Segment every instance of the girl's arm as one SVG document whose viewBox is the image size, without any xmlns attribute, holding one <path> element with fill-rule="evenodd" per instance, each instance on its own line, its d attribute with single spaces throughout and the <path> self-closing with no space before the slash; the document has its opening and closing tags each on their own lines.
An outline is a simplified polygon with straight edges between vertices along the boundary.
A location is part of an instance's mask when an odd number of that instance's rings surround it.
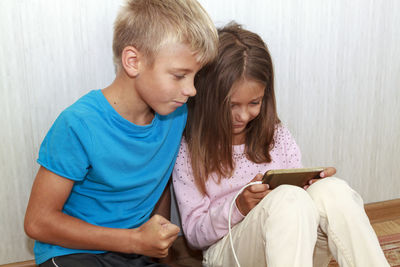
<svg viewBox="0 0 400 267">
<path fill-rule="evenodd" d="M 190 164 L 189 156 L 187 153 L 186 144 L 183 140 L 173 172 L 173 181 L 174 189 L 181 218 L 183 231 L 187 240 L 191 246 L 199 249 L 203 249 L 211 245 L 228 233 L 228 215 L 231 202 L 233 197 L 231 196 L 226 199 L 212 203 L 210 198 L 207 194 L 203 196 L 199 191 L 195 183 Z M 232 226 L 236 224 L 244 218 L 235 205 L 232 214 Z M 236 189 L 231 190 L 236 191 Z"/>
<path fill-rule="evenodd" d="M 64 204 L 70 194 L 74 181 L 61 177 L 41 166 L 33 185 L 33 186 L 25 217 L 25 230 L 28 236 L 39 241 L 57 245 L 74 249 L 83 249 L 113 251 L 127 253 L 134 253 L 146 255 L 154 257 L 165 257 L 168 253 L 168 248 L 176 238 L 180 229 L 161 216 L 157 215 L 153 216 L 150 220 L 138 228 L 132 229 L 118 229 L 96 226 L 66 214 L 62 212 Z"/>
</svg>

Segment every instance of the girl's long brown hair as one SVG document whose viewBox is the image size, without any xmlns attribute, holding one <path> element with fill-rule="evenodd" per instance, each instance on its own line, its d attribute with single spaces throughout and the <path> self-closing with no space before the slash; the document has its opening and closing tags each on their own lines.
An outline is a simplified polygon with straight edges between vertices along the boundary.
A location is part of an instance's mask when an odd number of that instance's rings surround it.
<svg viewBox="0 0 400 267">
<path fill-rule="evenodd" d="M 198 94 L 188 102 L 188 120 L 185 131 L 185 136 L 188 146 L 194 178 L 201 193 L 206 194 L 205 184 L 211 174 L 215 173 L 219 183 L 222 177 L 230 177 L 235 167 L 232 155 L 232 123 L 230 103 L 231 88 L 234 83 L 241 79 L 252 79 L 265 84 L 265 91 L 259 115 L 246 126 L 245 149 L 247 157 L 252 161 L 258 163 L 271 161 L 269 150 L 273 147 L 273 139 L 276 124 L 280 122 L 277 115 L 274 88 L 274 74 L 272 61 L 267 47 L 258 35 L 242 28 L 239 24 L 232 23 L 219 30 L 219 49 L 217 59 L 200 70 L 195 79 L 195 86 Z"/>
</svg>

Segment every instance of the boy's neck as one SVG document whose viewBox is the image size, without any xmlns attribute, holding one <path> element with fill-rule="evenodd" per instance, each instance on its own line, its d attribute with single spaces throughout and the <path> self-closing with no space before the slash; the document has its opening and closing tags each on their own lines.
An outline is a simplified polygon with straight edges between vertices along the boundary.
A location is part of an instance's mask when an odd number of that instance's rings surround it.
<svg viewBox="0 0 400 267">
<path fill-rule="evenodd" d="M 137 125 L 145 125 L 150 124 L 154 117 L 154 112 L 137 94 L 133 84 L 129 81 L 117 75 L 117 76 L 113 83 L 109 86 L 103 89 L 102 91 L 105 97 L 110 104 L 122 117 L 131 122 Z"/>
</svg>

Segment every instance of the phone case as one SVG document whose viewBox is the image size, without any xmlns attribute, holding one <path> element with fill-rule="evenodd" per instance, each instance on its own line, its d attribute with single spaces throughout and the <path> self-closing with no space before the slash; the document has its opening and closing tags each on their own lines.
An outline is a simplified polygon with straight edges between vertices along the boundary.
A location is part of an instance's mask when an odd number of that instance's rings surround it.
<svg viewBox="0 0 400 267">
<path fill-rule="evenodd" d="M 325 169 L 321 167 L 316 167 L 314 168 L 306 168 L 286 169 L 270 170 L 265 173 L 263 179 L 263 183 L 269 184 L 269 189 L 273 189 L 277 187 L 282 184 L 286 184 L 293 185 L 301 187 L 304 187 L 311 179 L 315 179 L 320 178 L 320 173 Z"/>
</svg>

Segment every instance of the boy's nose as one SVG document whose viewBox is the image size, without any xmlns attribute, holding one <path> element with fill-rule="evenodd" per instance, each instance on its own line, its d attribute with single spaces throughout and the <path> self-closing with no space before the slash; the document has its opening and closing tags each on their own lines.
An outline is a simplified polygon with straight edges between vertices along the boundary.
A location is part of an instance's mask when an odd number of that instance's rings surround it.
<svg viewBox="0 0 400 267">
<path fill-rule="evenodd" d="M 196 90 L 193 84 L 192 84 L 188 86 L 187 86 L 183 89 L 183 93 L 186 97 L 187 96 L 191 97 L 196 95 Z"/>
</svg>

